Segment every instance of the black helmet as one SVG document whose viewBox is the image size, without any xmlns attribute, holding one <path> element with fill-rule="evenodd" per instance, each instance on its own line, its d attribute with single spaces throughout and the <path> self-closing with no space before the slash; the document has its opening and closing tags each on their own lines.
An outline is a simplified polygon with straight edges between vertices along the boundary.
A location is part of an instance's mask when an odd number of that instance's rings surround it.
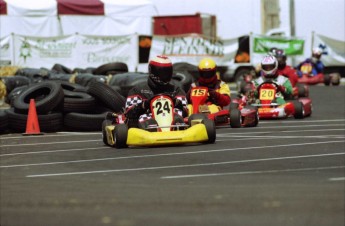
<svg viewBox="0 0 345 226">
<path fill-rule="evenodd" d="M 285 68 L 286 64 L 286 60 L 287 58 L 284 51 L 285 50 L 279 49 L 278 48 L 275 52 L 274 56 L 275 56 L 278 62 L 278 68 L 281 69 Z"/>
<path fill-rule="evenodd" d="M 173 68 L 171 60 L 167 57 L 162 55 L 160 55 L 151 60 L 150 60 L 148 68 L 149 75 L 153 82 L 159 85 L 164 85 L 168 84 L 171 80 L 173 72 Z"/>
</svg>

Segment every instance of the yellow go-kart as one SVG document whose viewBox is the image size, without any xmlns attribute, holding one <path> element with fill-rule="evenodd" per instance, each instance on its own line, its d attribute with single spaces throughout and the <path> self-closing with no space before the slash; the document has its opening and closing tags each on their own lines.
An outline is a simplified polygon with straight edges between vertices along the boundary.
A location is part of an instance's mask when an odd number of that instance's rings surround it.
<svg viewBox="0 0 345 226">
<path fill-rule="evenodd" d="M 150 108 L 149 110 L 153 119 L 155 120 L 156 124 L 147 126 L 147 128 L 128 127 L 128 121 L 126 118 L 126 113 L 122 114 L 112 114 L 112 117 L 107 116 L 102 125 L 103 142 L 107 145 L 118 148 L 126 148 L 130 146 L 157 146 L 192 143 L 214 143 L 216 138 L 216 131 L 214 122 L 211 120 L 203 118 L 195 118 L 188 123 L 182 122 L 176 123 L 174 119 L 174 104 L 173 99 L 171 96 L 164 94 L 159 94 L 150 99 Z"/>
</svg>

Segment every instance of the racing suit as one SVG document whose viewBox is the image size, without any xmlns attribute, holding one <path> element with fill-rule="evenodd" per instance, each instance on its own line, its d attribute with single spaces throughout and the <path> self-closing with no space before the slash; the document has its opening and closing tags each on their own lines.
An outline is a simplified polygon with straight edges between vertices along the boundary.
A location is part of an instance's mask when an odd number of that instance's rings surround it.
<svg viewBox="0 0 345 226">
<path fill-rule="evenodd" d="M 215 113 L 222 109 L 224 107 L 230 104 L 231 99 L 230 96 L 230 89 L 228 85 L 224 82 L 218 79 L 216 83 L 212 88 L 208 87 L 209 89 L 209 96 L 206 102 L 208 106 L 211 113 Z M 191 87 L 195 87 L 202 86 L 198 83 L 200 82 L 196 82 L 191 84 Z M 187 94 L 188 100 L 189 103 L 190 101 L 190 89 Z"/>
<path fill-rule="evenodd" d="M 188 114 L 186 94 L 185 94 L 184 90 L 179 87 L 175 86 L 171 84 L 163 85 L 159 85 L 154 82 L 149 76 L 147 81 L 137 85 L 130 90 L 127 97 L 125 107 L 127 122 L 129 127 L 141 127 L 146 126 L 149 124 L 153 124 L 155 123 L 150 112 L 148 112 L 149 108 L 148 100 L 157 94 L 167 94 L 175 98 L 175 107 L 174 111 L 175 117 L 175 122 L 183 123 L 183 118 Z"/>
<path fill-rule="evenodd" d="M 262 76 L 254 80 L 253 79 L 253 84 L 256 90 L 253 93 L 254 97 L 257 98 L 258 98 L 259 94 L 257 89 L 256 88 L 263 83 L 267 81 L 270 81 L 278 85 L 278 88 L 276 94 L 276 100 L 277 104 L 281 105 L 286 103 L 284 96 L 289 97 L 292 95 L 293 91 L 293 89 L 290 80 L 286 77 L 282 75 L 278 75 L 276 78 L 270 79 L 265 78 Z"/>
<path fill-rule="evenodd" d="M 298 81 L 298 77 L 297 73 L 295 69 L 288 65 L 285 66 L 285 67 L 281 69 L 279 67 L 277 73 L 280 75 L 282 75 L 288 78 L 289 78 L 289 79 L 291 83 L 292 87 L 295 87 Z"/>
</svg>

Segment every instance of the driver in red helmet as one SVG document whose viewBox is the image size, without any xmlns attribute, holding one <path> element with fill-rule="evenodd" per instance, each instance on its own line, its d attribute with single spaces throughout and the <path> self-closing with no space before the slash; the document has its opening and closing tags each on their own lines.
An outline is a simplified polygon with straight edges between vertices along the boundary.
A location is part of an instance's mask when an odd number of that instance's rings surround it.
<svg viewBox="0 0 345 226">
<path fill-rule="evenodd" d="M 141 83 L 131 89 L 128 93 L 125 106 L 127 122 L 130 127 L 134 127 L 147 128 L 148 125 L 152 125 L 156 123 L 152 116 L 150 112 L 148 112 L 149 106 L 148 100 L 155 95 L 164 93 L 170 95 L 175 98 L 175 123 L 183 123 L 183 118 L 187 115 L 188 111 L 187 106 L 187 101 L 185 91 L 179 87 L 172 84 L 170 82 L 172 78 L 173 70 L 172 62 L 169 58 L 165 56 L 159 55 L 149 61 L 148 70 L 149 75 L 148 76 L 147 82 Z"/>
<path fill-rule="evenodd" d="M 208 88 L 209 92 L 209 96 L 208 100 L 209 104 L 209 108 L 212 113 L 219 111 L 219 106 L 221 108 L 230 104 L 230 90 L 229 86 L 225 82 L 221 81 L 217 73 L 217 68 L 216 64 L 214 60 L 210 58 L 205 58 L 200 61 L 198 66 L 199 76 L 196 82 L 191 84 L 192 87 L 203 86 Z M 190 96 L 190 90 L 187 95 L 188 99 Z"/>
<path fill-rule="evenodd" d="M 291 97 L 293 90 L 290 80 L 286 77 L 282 75 L 279 75 L 278 70 L 278 60 L 272 55 L 267 55 L 262 59 L 261 64 L 261 70 L 262 76 L 252 81 L 254 89 L 255 89 L 263 83 L 269 81 L 274 83 L 278 85 L 277 89 L 276 100 L 278 104 L 284 104 L 285 102 L 285 97 Z M 255 91 L 250 94 L 258 98 L 258 93 L 256 89 Z"/>
<path fill-rule="evenodd" d="M 286 77 L 289 78 L 290 81 L 292 86 L 295 87 L 298 81 L 298 77 L 297 72 L 294 68 L 288 65 L 287 64 L 286 62 L 287 58 L 285 54 L 284 50 L 280 49 L 276 49 L 276 50 L 273 54 L 276 58 L 278 62 L 278 68 L 277 73 Z"/>
</svg>

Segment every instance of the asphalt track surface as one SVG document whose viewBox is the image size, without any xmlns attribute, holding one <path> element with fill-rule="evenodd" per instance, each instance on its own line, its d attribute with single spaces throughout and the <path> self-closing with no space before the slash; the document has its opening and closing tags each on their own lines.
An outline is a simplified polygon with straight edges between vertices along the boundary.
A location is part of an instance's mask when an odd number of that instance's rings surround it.
<svg viewBox="0 0 345 226">
<path fill-rule="evenodd" d="M 312 116 L 301 120 L 292 119 L 280 120 L 261 120 L 258 127 L 234 129 L 225 127 L 217 129 L 216 144 L 150 148 L 133 148 L 118 150 L 103 145 L 100 132 L 90 133 L 70 133 L 64 132 L 39 136 L 23 136 L 19 134 L 8 134 L 0 136 L 1 146 L 0 163 L 1 179 L 1 226 L 79 226 L 112 225 L 126 226 L 139 225 L 161 226 L 170 225 L 189 225 L 208 226 L 212 225 L 299 226 L 344 226 L 345 222 L 345 106 L 345 86 L 336 87 L 314 86 L 310 90 L 314 108 Z"/>
</svg>

